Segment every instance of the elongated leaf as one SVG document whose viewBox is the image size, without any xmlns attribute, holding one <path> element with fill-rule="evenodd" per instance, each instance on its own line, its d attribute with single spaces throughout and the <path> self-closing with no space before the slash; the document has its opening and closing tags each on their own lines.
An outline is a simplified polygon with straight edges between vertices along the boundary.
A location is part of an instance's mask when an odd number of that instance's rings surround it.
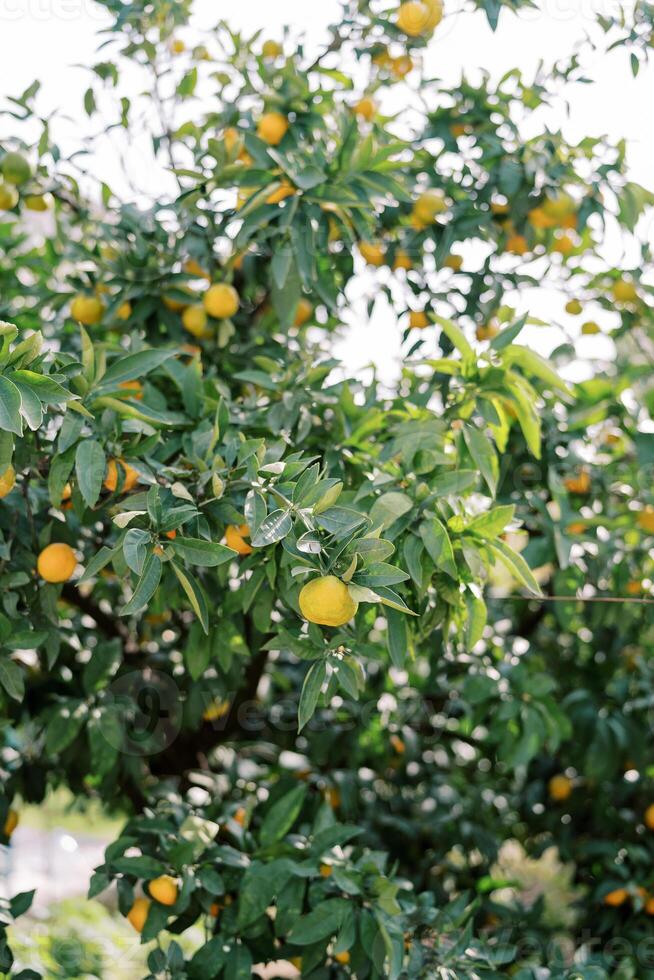
<svg viewBox="0 0 654 980">
<path fill-rule="evenodd" d="M 485 538 L 494 538 L 501 533 L 514 517 L 515 509 L 515 505 L 502 505 L 478 516 L 469 523 L 466 530 Z"/>
<path fill-rule="evenodd" d="M 474 486 L 478 478 L 477 471 L 464 469 L 441 474 L 434 480 L 431 486 L 431 492 L 439 496 L 457 495 L 462 493 Z"/>
<path fill-rule="evenodd" d="M 94 507 L 99 497 L 102 487 L 106 466 L 106 456 L 103 448 L 96 440 L 82 440 L 77 447 L 75 462 L 75 469 L 78 486 L 87 506 Z"/>
<path fill-rule="evenodd" d="M 475 645 L 481 640 L 487 620 L 487 610 L 485 602 L 481 599 L 469 593 L 466 598 L 467 614 L 468 612 L 466 627 L 466 645 L 468 650 L 472 650 Z"/>
<path fill-rule="evenodd" d="M 197 580 L 191 573 L 184 569 L 175 562 L 171 562 L 173 570 L 184 590 L 205 632 L 208 633 L 208 605 L 206 596 L 204 591 Z"/>
<path fill-rule="evenodd" d="M 96 393 L 116 388 L 123 382 L 141 378 L 158 367 L 173 356 L 174 351 L 148 349 L 127 355 L 113 362 L 106 371 L 96 387 Z"/>
<path fill-rule="evenodd" d="M 460 352 L 464 360 L 474 360 L 475 355 L 462 330 L 450 320 L 434 315 L 433 320 L 439 324 L 451 342 Z"/>
<path fill-rule="evenodd" d="M 18 701 L 22 700 L 24 693 L 24 678 L 23 671 L 19 665 L 4 654 L 0 654 L 0 683 L 10 697 Z"/>
<path fill-rule="evenodd" d="M 124 616 L 131 615 L 143 609 L 152 597 L 160 582 L 162 571 L 162 564 L 158 556 L 151 553 L 146 559 L 141 576 L 128 603 L 119 611 L 119 615 Z"/>
<path fill-rule="evenodd" d="M 500 539 L 490 543 L 490 548 L 496 556 L 515 577 L 533 593 L 538 596 L 542 595 L 542 591 L 525 560 L 521 555 L 516 552 Z"/>
<path fill-rule="evenodd" d="M 20 414 L 21 406 L 21 396 L 17 387 L 5 377 L 0 376 L 0 429 L 22 435 L 22 423 Z"/>
<path fill-rule="evenodd" d="M 409 578 L 408 574 L 402 570 L 384 562 L 380 562 L 370 565 L 362 571 L 355 574 L 352 580 L 358 585 L 370 587 L 374 589 L 381 585 L 392 585 L 401 583 Z"/>
<path fill-rule="evenodd" d="M 387 625 L 387 643 L 392 662 L 395 667 L 400 668 L 405 667 L 409 653 L 409 634 L 406 616 L 390 607 L 386 613 Z"/>
<path fill-rule="evenodd" d="M 322 513 L 316 516 L 316 523 L 325 530 L 332 534 L 336 540 L 341 540 L 346 538 L 357 528 L 368 521 L 366 516 L 352 509 L 339 506 L 332 506 Z"/>
<path fill-rule="evenodd" d="M 298 731 L 301 731 L 312 717 L 315 712 L 322 686 L 326 677 L 326 664 L 324 660 L 314 662 L 305 677 L 301 693 L 298 711 Z"/>
<path fill-rule="evenodd" d="M 179 556 L 191 564 L 204 567 L 217 567 L 233 559 L 236 554 L 234 550 L 223 545 L 202 539 L 182 537 L 178 537 L 172 541 L 172 547 Z"/>
<path fill-rule="evenodd" d="M 17 370 L 12 376 L 17 381 L 28 386 L 41 401 L 46 404 L 60 404 L 72 399 L 76 396 L 53 379 L 47 376 L 28 370 Z"/>
<path fill-rule="evenodd" d="M 303 783 L 295 787 L 274 803 L 268 811 L 263 821 L 259 836 L 261 845 L 266 847 L 282 839 L 290 830 L 298 817 L 303 805 L 307 788 Z"/>
<path fill-rule="evenodd" d="M 453 578 L 457 578 L 457 573 L 453 550 L 449 535 L 445 527 L 438 519 L 434 517 L 420 525 L 420 534 L 425 547 L 436 567 L 443 570 Z"/>
<path fill-rule="evenodd" d="M 93 578 L 110 562 L 117 552 L 118 549 L 113 549 L 103 546 L 88 563 L 82 576 L 78 579 L 76 584 L 78 585 Z"/>
<path fill-rule="evenodd" d="M 21 414 L 30 429 L 33 431 L 39 430 L 43 420 L 43 410 L 42 403 L 32 389 L 26 385 L 16 380 L 14 375 L 14 381 L 21 397 Z"/>
<path fill-rule="evenodd" d="M 482 476 L 493 496 L 495 495 L 499 471 L 497 456 L 490 440 L 485 433 L 470 425 L 464 427 L 464 438 L 469 451 L 474 461 L 478 466 Z"/>
<path fill-rule="evenodd" d="M 374 525 L 379 525 L 384 529 L 391 525 L 413 507 L 413 502 L 407 494 L 393 491 L 382 495 L 374 503 L 370 511 L 370 518 Z"/>
<path fill-rule="evenodd" d="M 141 575 L 147 556 L 148 546 L 151 546 L 151 537 L 149 532 L 145 530 L 133 528 L 128 530 L 123 541 L 123 552 L 126 564 L 136 575 Z"/>
<path fill-rule="evenodd" d="M 507 365 L 520 367 L 523 372 L 538 378 L 554 390 L 570 395 L 570 390 L 567 384 L 558 375 L 546 360 L 537 353 L 529 348 L 517 345 L 510 345 L 504 350 L 503 361 Z"/>
<path fill-rule="evenodd" d="M 288 941 L 293 944 L 302 946 L 311 944 L 335 934 L 339 929 L 344 916 L 349 908 L 349 903 L 342 898 L 333 898 L 323 902 L 311 912 L 299 918 L 288 935 Z"/>
<path fill-rule="evenodd" d="M 292 530 L 292 517 L 288 510 L 277 509 L 265 518 L 259 527 L 251 541 L 252 547 L 258 548 L 267 546 L 276 542 L 284 538 Z"/>
</svg>

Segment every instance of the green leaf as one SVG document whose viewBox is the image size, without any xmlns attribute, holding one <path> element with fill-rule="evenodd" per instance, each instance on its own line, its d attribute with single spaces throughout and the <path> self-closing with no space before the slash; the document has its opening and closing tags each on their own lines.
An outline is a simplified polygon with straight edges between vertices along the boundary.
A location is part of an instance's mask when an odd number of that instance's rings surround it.
<svg viewBox="0 0 654 980">
<path fill-rule="evenodd" d="M 196 538 L 178 537 L 172 541 L 172 548 L 180 557 L 191 564 L 204 567 L 217 567 L 233 559 L 237 553 L 232 549 L 220 544 Z"/>
<path fill-rule="evenodd" d="M 345 915 L 349 908 L 349 903 L 342 898 L 333 898 L 322 902 L 314 910 L 298 919 L 287 937 L 289 942 L 294 945 L 305 946 L 334 935 L 339 929 Z"/>
<path fill-rule="evenodd" d="M 106 456 L 103 448 L 97 441 L 85 439 L 78 444 L 75 460 L 75 467 L 77 482 L 82 496 L 89 507 L 94 507 L 101 493 L 106 466 Z"/>
<path fill-rule="evenodd" d="M 441 317 L 437 315 L 433 315 L 434 321 L 441 326 L 444 332 L 455 348 L 457 348 L 465 361 L 474 361 L 475 357 L 474 351 L 460 328 L 450 320 Z"/>
<path fill-rule="evenodd" d="M 413 508 L 414 505 L 412 499 L 406 494 L 394 491 L 384 494 L 375 500 L 370 511 L 370 518 L 374 526 L 381 526 L 382 529 L 386 529 L 398 519 Z"/>
<path fill-rule="evenodd" d="M 118 388 L 123 382 L 142 378 L 174 356 L 174 351 L 147 349 L 118 359 L 112 363 L 98 382 L 95 389 L 95 394 Z"/>
<path fill-rule="evenodd" d="M 277 509 L 265 518 L 262 522 L 251 540 L 252 547 L 259 548 L 267 546 L 283 539 L 292 529 L 292 518 L 289 510 Z"/>
<path fill-rule="evenodd" d="M 441 474 L 434 479 L 430 487 L 431 493 L 440 496 L 459 495 L 474 486 L 478 478 L 477 471 L 464 469 Z"/>
<path fill-rule="evenodd" d="M 282 839 L 292 828 L 299 815 L 303 805 L 307 790 L 307 785 L 301 784 L 292 789 L 270 807 L 263 821 L 259 836 L 261 847 L 267 847 Z"/>
<path fill-rule="evenodd" d="M 209 977 L 218 976 L 227 959 L 227 953 L 223 936 L 215 936 L 197 950 L 189 964 L 189 973 L 192 980 L 205 980 Z"/>
<path fill-rule="evenodd" d="M 503 362 L 508 366 L 518 366 L 525 373 L 536 377 L 543 381 L 554 390 L 570 395 L 570 390 L 567 384 L 563 381 L 546 360 L 534 351 L 526 347 L 511 345 L 506 348 L 503 355 Z"/>
<path fill-rule="evenodd" d="M 346 538 L 358 527 L 367 522 L 366 516 L 352 509 L 339 506 L 334 506 L 315 516 L 316 524 L 333 535 L 336 540 L 342 540 Z"/>
<path fill-rule="evenodd" d="M 181 567 L 175 562 L 170 562 L 173 570 L 189 600 L 191 605 L 199 619 L 205 632 L 208 633 L 208 605 L 206 596 L 204 591 L 195 577 L 189 572 Z"/>
<path fill-rule="evenodd" d="M 384 562 L 379 562 L 370 565 L 362 571 L 355 574 L 352 579 L 354 583 L 360 586 L 367 586 L 374 589 L 381 585 L 392 585 L 400 583 L 408 579 L 409 575 L 402 570 Z"/>
<path fill-rule="evenodd" d="M 467 614 L 466 633 L 466 645 L 468 650 L 472 650 L 477 643 L 482 639 L 487 620 L 487 609 L 484 601 L 470 593 L 466 597 Z"/>
<path fill-rule="evenodd" d="M 21 396 L 17 387 L 5 377 L 0 376 L 0 429 L 22 435 L 23 428 L 20 414 L 21 406 Z"/>
<path fill-rule="evenodd" d="M 305 677 L 300 698 L 298 712 L 298 731 L 302 731 L 315 712 L 321 689 L 326 677 L 326 664 L 324 660 L 318 660 L 311 666 Z"/>
<path fill-rule="evenodd" d="M 387 644 L 393 665 L 398 668 L 405 668 L 409 653 L 409 634 L 406 616 L 394 609 L 390 608 L 386 611 L 387 627 Z"/>
<path fill-rule="evenodd" d="M 478 516 L 471 521 L 465 529 L 468 532 L 472 532 L 484 538 L 494 538 L 498 536 L 513 519 L 515 511 L 515 505 L 502 505 Z"/>
<path fill-rule="evenodd" d="M 542 596 L 542 591 L 525 560 L 516 552 L 500 539 L 498 539 L 489 545 L 492 551 L 511 573 L 534 594 L 538 596 Z"/>
<path fill-rule="evenodd" d="M 76 396 L 53 379 L 47 376 L 28 370 L 18 370 L 13 373 L 13 377 L 17 381 L 31 388 L 40 401 L 46 404 L 60 404 L 70 400 Z"/>
<path fill-rule="evenodd" d="M 499 471 L 499 467 L 496 453 L 490 440 L 485 433 L 472 426 L 464 426 L 463 432 L 466 444 L 470 453 L 490 491 L 493 496 L 495 495 Z"/>
<path fill-rule="evenodd" d="M 419 529 L 421 538 L 428 553 L 437 568 L 441 569 L 453 578 L 457 579 L 457 570 L 452 545 L 446 527 L 435 517 L 422 523 Z"/>
<path fill-rule="evenodd" d="M 145 530 L 136 528 L 130 528 L 126 533 L 123 542 L 123 556 L 128 567 L 137 575 L 141 576 L 147 556 L 149 547 L 151 547 L 151 536 L 149 532 Z"/>
<path fill-rule="evenodd" d="M 162 564 L 158 556 L 150 553 L 145 561 L 141 575 L 130 600 L 119 612 L 119 616 L 128 616 L 140 611 L 146 606 L 154 594 L 160 582 L 162 571 Z"/>
<path fill-rule="evenodd" d="M 104 545 L 88 563 L 82 576 L 76 581 L 78 585 L 95 577 L 112 559 L 116 554 L 118 549 L 109 548 Z"/>
<path fill-rule="evenodd" d="M 24 676 L 22 668 L 19 665 L 4 654 L 0 654 L 0 683 L 10 697 L 17 701 L 21 701 L 24 695 Z"/>
</svg>

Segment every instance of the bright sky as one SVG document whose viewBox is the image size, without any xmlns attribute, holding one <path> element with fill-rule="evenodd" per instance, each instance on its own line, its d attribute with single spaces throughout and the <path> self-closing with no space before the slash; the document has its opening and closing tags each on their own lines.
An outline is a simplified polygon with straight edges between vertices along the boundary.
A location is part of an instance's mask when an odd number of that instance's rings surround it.
<svg viewBox="0 0 654 980">
<path fill-rule="evenodd" d="M 0 0 L 0 60 L 5 94 L 19 94 L 36 76 L 44 83 L 39 110 L 62 109 L 89 130 L 89 123 L 81 113 L 81 98 L 89 79 L 82 67 L 92 62 L 97 44 L 96 32 L 104 25 L 104 12 L 90 0 Z M 618 11 L 618 0 L 540 0 L 541 10 L 515 16 L 503 11 L 498 32 L 493 35 L 482 14 L 452 14 L 461 0 L 445 0 L 447 19 L 440 25 L 426 55 L 427 72 L 456 84 L 462 72 L 472 75 L 481 66 L 497 78 L 515 66 L 532 75 L 541 59 L 547 64 L 569 55 L 595 24 L 591 8 L 606 13 Z M 569 91 L 571 107 L 569 116 L 561 109 L 546 119 L 551 128 L 562 128 L 568 139 L 606 134 L 613 140 L 627 138 L 632 179 L 652 188 L 651 161 L 654 156 L 654 132 L 647 109 L 654 89 L 654 60 L 633 80 L 626 52 L 619 50 L 607 55 L 598 54 L 584 67 L 597 84 L 572 86 Z M 227 6 L 230 26 L 252 32 L 261 27 L 264 37 L 280 37 L 282 24 L 291 24 L 294 35 L 305 34 L 309 45 L 321 45 L 327 25 L 338 18 L 339 4 L 334 0 L 311 3 L 299 0 L 241 0 Z M 389 380 L 395 375 L 400 355 L 400 339 L 396 321 L 386 308 L 378 308 L 370 324 L 362 313 L 363 304 L 356 304 L 350 328 L 337 353 L 355 370 L 370 361 L 372 349 L 382 376 Z M 540 289 L 536 295 L 522 294 L 519 306 L 542 318 L 565 322 L 560 295 Z M 217 20 L 216 0 L 196 0 L 194 28 L 181 35 L 191 45 L 208 39 L 202 34 Z M 548 343 L 534 335 L 526 338 L 541 349 L 550 348 L 564 339 L 560 331 L 550 331 Z M 609 242 L 611 258 L 617 263 L 634 261 L 635 256 L 622 256 L 622 242 L 617 238 Z M 594 345 L 586 354 L 604 353 L 595 337 L 580 342 Z M 588 317 L 602 321 L 600 311 L 588 309 Z M 0 136 L 9 134 L 6 122 L 0 122 Z M 361 292 L 367 290 L 366 277 L 362 277 Z M 570 320 L 565 326 L 575 330 Z"/>
</svg>

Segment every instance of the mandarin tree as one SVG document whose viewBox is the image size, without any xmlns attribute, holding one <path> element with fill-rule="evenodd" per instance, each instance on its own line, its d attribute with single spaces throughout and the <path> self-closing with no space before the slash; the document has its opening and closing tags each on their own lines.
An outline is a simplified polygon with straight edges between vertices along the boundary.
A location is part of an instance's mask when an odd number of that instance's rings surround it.
<svg viewBox="0 0 654 980">
<path fill-rule="evenodd" d="M 82 810 L 91 800 L 125 816 L 124 828 L 90 882 L 89 899 L 108 892 L 148 949 L 148 977 L 241 980 L 263 965 L 308 977 L 641 977 L 654 927 L 654 763 L 649 736 L 654 526 L 651 254 L 646 235 L 653 195 L 627 178 L 624 146 L 596 136 L 572 143 L 540 122 L 539 110 L 573 96 L 593 44 L 626 48 L 634 73 L 649 58 L 653 9 L 641 4 L 632 22 L 601 19 L 584 49 L 528 79 L 510 69 L 499 82 L 479 72 L 451 88 L 424 71 L 425 52 L 455 14 L 440 2 L 348 1 L 322 48 L 312 51 L 287 30 L 280 41 L 237 33 L 224 21 L 204 33 L 195 29 L 189 0 L 101 0 L 107 24 L 82 103 L 88 122 L 72 155 L 58 145 L 58 119 L 40 115 L 38 83 L 4 106 L 12 131 L 0 145 L 0 334 L 0 486 L 2 778 L 0 821 L 8 845 L 23 806 L 64 785 Z M 402 339 L 402 371 L 393 389 L 338 363 L 332 351 L 351 306 L 355 278 L 373 303 L 382 297 Z M 507 855 L 518 846 L 531 869 L 554 856 L 568 885 L 565 902 L 521 887 Z M 140 140 L 143 166 L 120 168 L 113 183 L 92 177 L 104 152 Z M 531 1 L 474 0 L 462 16 L 500 23 Z M 560 296 L 560 315 L 551 326 L 524 305 L 525 292 Z M 24 980 L 40 975 L 14 957 L 3 925 L 0 971 Z M 606 260 L 606 231 L 621 235 L 633 258 L 620 269 Z M 5 925 L 29 909 L 30 892 L 5 901 Z"/>
</svg>

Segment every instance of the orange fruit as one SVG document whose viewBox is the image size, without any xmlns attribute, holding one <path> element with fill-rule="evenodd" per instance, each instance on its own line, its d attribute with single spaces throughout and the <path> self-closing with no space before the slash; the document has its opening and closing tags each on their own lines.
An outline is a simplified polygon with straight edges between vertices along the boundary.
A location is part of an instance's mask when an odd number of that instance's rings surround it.
<svg viewBox="0 0 654 980">
<path fill-rule="evenodd" d="M 573 789 L 573 785 L 570 779 L 564 775 L 555 775 L 549 780 L 548 787 L 549 794 L 551 799 L 557 802 L 563 802 L 569 798 Z"/>
<path fill-rule="evenodd" d="M 591 487 L 591 480 L 590 475 L 587 470 L 581 470 L 577 476 L 568 478 L 564 480 L 564 485 L 568 492 L 573 494 L 582 495 L 589 494 Z"/>
<path fill-rule="evenodd" d="M 266 200 L 266 204 L 276 204 L 280 203 L 287 198 L 296 194 L 296 189 L 288 181 L 284 180 L 276 190 L 270 193 Z"/>
<path fill-rule="evenodd" d="M 225 540 L 228 547 L 236 551 L 240 555 L 244 556 L 252 553 L 253 549 L 244 538 L 250 538 L 250 530 L 247 524 L 237 526 L 231 525 L 227 527 L 225 534 Z"/>
<path fill-rule="evenodd" d="M 645 824 L 649 830 L 654 830 L 654 804 L 650 804 L 646 810 L 644 816 L 644 820 Z"/>
<path fill-rule="evenodd" d="M 397 754 L 404 754 L 406 750 L 406 746 L 403 740 L 396 734 L 392 734 L 390 738 L 390 742 L 392 747 Z"/>
<path fill-rule="evenodd" d="M 366 262 L 372 266 L 379 267 L 384 264 L 385 252 L 382 246 L 373 243 L 359 242 L 359 252 Z"/>
<path fill-rule="evenodd" d="M 177 881 L 171 875 L 162 875 L 148 883 L 147 889 L 151 897 L 161 904 L 167 906 L 171 906 L 176 903 L 179 893 Z"/>
<path fill-rule="evenodd" d="M 394 270 L 398 270 L 403 269 L 408 271 L 413 268 L 413 264 L 409 254 L 405 251 L 401 249 L 396 251 L 393 267 Z"/>
<path fill-rule="evenodd" d="M 349 964 L 350 960 L 350 954 L 347 950 L 339 953 L 335 954 L 334 959 L 340 964 L 345 965 Z"/>
<path fill-rule="evenodd" d="M 7 813 L 3 830 L 4 835 L 7 837 L 11 837 L 19 822 L 19 816 L 16 810 L 10 808 Z"/>
<path fill-rule="evenodd" d="M 618 907 L 624 904 L 629 899 L 629 894 L 627 890 L 623 888 L 618 888 L 608 893 L 604 898 L 604 904 L 611 907 Z"/>
<path fill-rule="evenodd" d="M 345 625 L 355 616 L 359 604 L 351 598 L 347 584 L 335 576 L 329 575 L 315 578 L 305 584 L 299 594 L 299 604 L 302 615 L 307 621 L 325 626 L 338 627 Z"/>
<path fill-rule="evenodd" d="M 184 267 L 185 272 L 192 276 L 205 279 L 209 279 L 210 277 L 209 273 L 202 267 L 196 259 L 191 258 L 185 262 Z"/>
<path fill-rule="evenodd" d="M 440 190 L 430 190 L 422 193 L 415 202 L 413 208 L 413 216 L 418 225 L 425 226 L 432 224 L 440 213 L 441 214 L 447 210 L 447 205 L 444 193 Z"/>
<path fill-rule="evenodd" d="M 60 583 L 68 581 L 74 573 L 77 564 L 77 560 L 74 551 L 67 543 L 52 543 L 41 551 L 37 560 L 37 572 L 46 581 L 52 583 Z"/>
<path fill-rule="evenodd" d="M 299 327 L 303 326 L 313 316 L 313 307 L 309 300 L 303 297 L 299 301 L 296 309 L 296 313 L 294 322 L 294 326 Z"/>
<path fill-rule="evenodd" d="M 135 379 L 130 381 L 126 381 L 119 384 L 119 387 L 131 396 L 135 400 L 142 400 L 143 396 L 143 389 L 142 384 L 137 380 Z"/>
<path fill-rule="evenodd" d="M 182 314 L 182 325 L 190 334 L 199 339 L 206 339 L 212 336 L 212 330 L 208 327 L 207 314 L 204 305 L 200 304 L 193 304 L 185 308 Z"/>
<path fill-rule="evenodd" d="M 289 128 L 289 122 L 287 117 L 278 112 L 267 112 L 260 118 L 257 129 L 257 134 L 262 140 L 270 145 L 276 146 L 280 143 L 286 134 Z"/>
<path fill-rule="evenodd" d="M 409 36 L 414 37 L 418 36 L 428 30 L 428 24 L 430 20 L 430 10 L 426 4 L 417 0 L 406 0 L 406 2 L 402 3 L 399 9 L 396 23 L 399 29 Z"/>
<path fill-rule="evenodd" d="M 552 246 L 552 251 L 565 256 L 571 254 L 575 248 L 575 244 L 572 238 L 567 235 L 561 235 L 560 237 L 556 238 Z"/>
<path fill-rule="evenodd" d="M 322 878 L 329 878 L 333 873 L 333 867 L 330 865 L 324 863 L 320 865 L 319 871 Z"/>
<path fill-rule="evenodd" d="M 104 311 L 104 305 L 98 297 L 88 295 L 80 294 L 72 300 L 70 310 L 72 318 L 85 326 L 93 326 L 101 321 Z"/>
<path fill-rule="evenodd" d="M 510 235 L 506 242 L 506 251 L 521 256 L 525 254 L 529 251 L 529 248 L 527 240 L 524 236 L 516 234 L 517 235 Z"/>
<path fill-rule="evenodd" d="M 139 473 L 129 464 L 121 459 L 119 462 L 124 472 L 123 483 L 121 492 L 126 493 L 133 489 L 139 478 Z M 112 493 L 116 491 L 118 484 L 118 470 L 116 460 L 110 459 L 107 464 L 107 470 L 103 484 L 106 489 Z"/>
<path fill-rule="evenodd" d="M 13 490 L 15 483 L 15 472 L 13 466 L 10 464 L 5 470 L 0 477 L 0 499 L 5 497 Z"/>
<path fill-rule="evenodd" d="M 500 330 L 499 325 L 492 321 L 485 325 L 479 325 L 475 331 L 477 340 L 481 342 L 491 340 L 499 334 Z"/>
<path fill-rule="evenodd" d="M 455 254 L 451 254 L 446 257 L 443 263 L 444 267 L 451 269 L 456 272 L 460 271 L 462 267 L 463 263 L 463 258 L 460 256 Z"/>
<path fill-rule="evenodd" d="M 527 218 L 530 224 L 536 229 L 543 230 L 556 227 L 557 223 L 555 219 L 548 215 L 542 207 L 537 207 L 529 211 Z"/>
<path fill-rule="evenodd" d="M 239 308 L 240 302 L 239 294 L 231 285 L 220 283 L 211 286 L 204 295 L 203 300 L 204 308 L 209 315 L 217 319 L 223 319 L 231 317 L 236 314 Z"/>
<path fill-rule="evenodd" d="M 151 904 L 150 900 L 144 897 L 140 897 L 135 900 L 127 916 L 128 921 L 138 933 L 141 933 L 147 919 Z"/>
<path fill-rule="evenodd" d="M 638 515 L 638 524 L 640 528 L 648 533 L 654 534 L 654 507 L 650 506 L 646 506 Z"/>
</svg>

